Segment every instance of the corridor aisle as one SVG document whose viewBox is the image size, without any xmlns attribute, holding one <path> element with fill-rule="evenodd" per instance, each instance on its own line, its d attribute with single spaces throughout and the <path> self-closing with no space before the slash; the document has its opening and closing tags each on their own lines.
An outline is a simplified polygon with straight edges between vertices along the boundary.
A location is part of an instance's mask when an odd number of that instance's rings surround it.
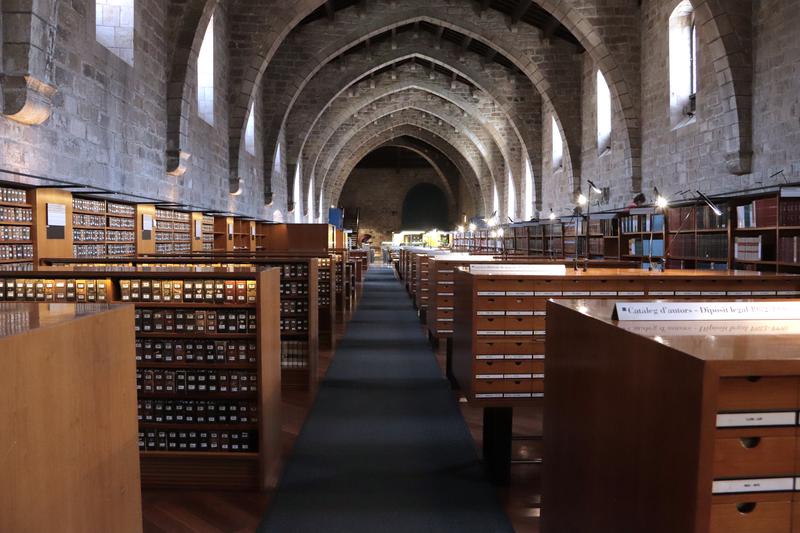
<svg viewBox="0 0 800 533">
<path fill-rule="evenodd" d="M 472 533 L 512 532 L 512 528 L 498 501 L 495 489 L 483 477 L 477 451 L 450 389 L 423 334 L 410 300 L 390 268 L 373 267 L 366 276 L 363 298 L 343 338 L 284 471 L 278 492 L 258 531 L 267 533 L 445 532 Z"/>
</svg>

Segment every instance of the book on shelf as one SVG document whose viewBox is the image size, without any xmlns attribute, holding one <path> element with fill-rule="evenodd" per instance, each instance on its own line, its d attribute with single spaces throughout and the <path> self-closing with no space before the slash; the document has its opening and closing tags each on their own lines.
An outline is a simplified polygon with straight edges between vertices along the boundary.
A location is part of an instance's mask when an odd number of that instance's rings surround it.
<svg viewBox="0 0 800 533">
<path fill-rule="evenodd" d="M 778 260 L 783 263 L 800 263 L 800 237 L 796 236 L 789 237 L 781 237 L 779 240 Z"/>
<path fill-rule="evenodd" d="M 755 200 L 746 204 L 737 206 L 736 208 L 737 218 L 737 228 L 751 228 L 772 227 L 777 225 L 778 219 L 778 197 L 768 197 Z"/>
<path fill-rule="evenodd" d="M 728 237 L 727 233 L 721 233 L 717 234 L 713 233 L 711 234 L 698 234 L 696 238 L 697 246 L 697 257 L 704 259 L 713 259 L 726 261 L 728 257 Z"/>
<path fill-rule="evenodd" d="M 780 202 L 780 226 L 787 226 L 800 227 L 800 199 L 790 199 L 782 198 Z"/>
<path fill-rule="evenodd" d="M 762 260 L 762 235 L 748 237 L 738 236 L 734 237 L 734 258 L 738 260 L 747 261 L 758 261 Z"/>
</svg>

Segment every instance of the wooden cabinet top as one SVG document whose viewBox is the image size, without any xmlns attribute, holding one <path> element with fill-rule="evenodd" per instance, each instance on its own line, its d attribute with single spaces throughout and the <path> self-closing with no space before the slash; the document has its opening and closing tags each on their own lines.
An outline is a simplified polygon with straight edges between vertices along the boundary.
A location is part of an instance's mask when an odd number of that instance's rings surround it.
<svg viewBox="0 0 800 533">
<path fill-rule="evenodd" d="M 684 354 L 704 364 L 709 365 L 719 374 L 732 376 L 797 375 L 800 371 L 800 317 L 796 320 L 718 320 L 668 321 L 620 321 L 611 319 L 616 300 L 566 299 L 550 301 L 550 305 L 559 306 Z"/>
<path fill-rule="evenodd" d="M 116 305 L 103 304 L 41 303 L 26 303 L 6 302 L 0 304 L 0 344 L 3 338 L 29 333 L 41 329 L 60 326 L 72 321 L 124 307 L 124 304 Z"/>
<path fill-rule="evenodd" d="M 721 280 L 744 279 L 750 279 L 791 280 L 796 281 L 800 279 L 796 274 L 778 274 L 765 272 L 728 270 L 724 271 L 702 270 L 680 270 L 650 271 L 634 268 L 593 268 L 585 272 L 581 270 L 574 270 L 568 267 L 564 274 L 534 274 L 520 270 L 516 272 L 505 267 L 502 272 L 494 272 L 466 273 L 476 278 L 526 278 L 537 279 L 541 278 L 562 279 L 600 279 L 604 280 L 613 279 L 717 279 Z M 564 260 L 552 262 L 558 264 L 565 264 Z"/>
<path fill-rule="evenodd" d="M 259 272 L 271 268 L 267 266 L 218 266 L 162 265 L 146 266 L 112 265 L 90 266 L 68 265 L 70 266 L 44 267 L 31 271 L 0 273 L 0 278 L 39 278 L 49 276 L 65 277 L 70 276 L 75 277 L 82 276 L 87 277 L 98 276 L 119 278 L 132 276 L 148 278 L 178 277 L 197 278 L 223 276 L 233 279 L 254 279 Z"/>
</svg>

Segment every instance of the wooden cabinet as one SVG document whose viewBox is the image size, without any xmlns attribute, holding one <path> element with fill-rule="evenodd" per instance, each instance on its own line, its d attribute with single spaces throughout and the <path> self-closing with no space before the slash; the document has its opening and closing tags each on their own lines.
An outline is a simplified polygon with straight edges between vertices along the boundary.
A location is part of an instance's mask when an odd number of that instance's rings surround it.
<svg viewBox="0 0 800 533">
<path fill-rule="evenodd" d="M 548 303 L 547 386 L 544 408 L 543 532 L 586 531 L 605 533 L 628 531 L 707 533 L 797 533 L 800 529 L 800 465 L 799 413 L 800 378 L 800 325 L 795 321 L 672 322 L 658 332 L 659 323 L 612 321 L 613 301 L 565 300 Z"/>
<path fill-rule="evenodd" d="M 0 303 L 0 351 L 3 367 L 0 377 L 0 439 L 0 476 L 4 485 L 0 492 L 0 532 L 90 531 L 142 532 L 139 462 L 137 439 L 133 306 L 111 306 L 96 304 Z"/>
</svg>

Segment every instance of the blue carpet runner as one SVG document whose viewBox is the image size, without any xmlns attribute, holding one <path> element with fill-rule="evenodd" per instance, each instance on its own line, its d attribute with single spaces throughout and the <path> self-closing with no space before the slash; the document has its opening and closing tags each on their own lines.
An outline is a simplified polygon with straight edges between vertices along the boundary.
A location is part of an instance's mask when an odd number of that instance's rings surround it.
<svg viewBox="0 0 800 533">
<path fill-rule="evenodd" d="M 265 533 L 445 532 L 474 533 L 514 532 L 492 485 L 484 479 L 475 445 L 450 389 L 423 334 L 409 299 L 389 268 L 372 267 L 366 277 L 363 298 L 347 330 L 288 461 L 276 495 L 258 530 Z"/>
</svg>

